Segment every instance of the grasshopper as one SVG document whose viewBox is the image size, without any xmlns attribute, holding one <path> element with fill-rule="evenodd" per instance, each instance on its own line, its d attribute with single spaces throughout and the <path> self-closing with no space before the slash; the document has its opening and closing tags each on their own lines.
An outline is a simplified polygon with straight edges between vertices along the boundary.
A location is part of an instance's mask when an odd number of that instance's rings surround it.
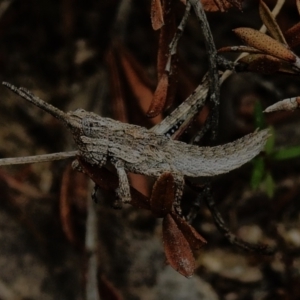
<svg viewBox="0 0 300 300">
<path fill-rule="evenodd" d="M 175 202 L 176 207 L 180 210 L 179 205 L 185 183 L 184 178 L 190 178 L 209 177 L 228 172 L 241 166 L 257 155 L 263 148 L 269 135 L 268 130 L 256 131 L 228 144 L 212 147 L 200 147 L 173 140 L 163 134 L 135 125 L 127 124 L 80 109 L 66 113 L 37 97 L 24 88 L 18 88 L 6 82 L 2 83 L 17 94 L 31 103 L 42 109 L 61 121 L 71 132 L 78 149 L 77 154 L 88 163 L 99 168 L 107 164 L 111 164 L 115 167 L 119 180 L 119 186 L 116 192 L 118 197 L 124 204 L 131 201 L 130 188 L 127 172 L 135 173 L 157 178 L 165 172 L 170 172 L 173 176 L 176 189 Z"/>
</svg>

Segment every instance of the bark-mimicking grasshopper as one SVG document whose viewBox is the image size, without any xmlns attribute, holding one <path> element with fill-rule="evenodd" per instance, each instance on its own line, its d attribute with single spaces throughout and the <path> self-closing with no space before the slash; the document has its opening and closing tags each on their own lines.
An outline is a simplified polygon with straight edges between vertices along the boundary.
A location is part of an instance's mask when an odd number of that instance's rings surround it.
<svg viewBox="0 0 300 300">
<path fill-rule="evenodd" d="M 94 113 L 79 109 L 66 113 L 47 103 L 23 88 L 18 88 L 4 81 L 4 85 L 22 97 L 60 120 L 69 128 L 78 147 L 78 155 L 90 164 L 100 167 L 110 162 L 116 169 L 119 180 L 119 187 L 116 192 L 118 197 L 125 203 L 130 201 L 131 197 L 129 184 L 126 172 L 130 172 L 158 178 L 164 172 L 172 173 L 176 186 L 176 195 L 175 204 L 179 205 L 184 186 L 184 177 L 194 178 L 199 177 L 212 176 L 228 172 L 241 166 L 257 155 L 263 148 L 269 135 L 267 130 L 257 131 L 233 142 L 224 145 L 212 147 L 200 147 L 173 140 L 164 135 L 142 127 L 124 123 L 100 116 Z"/>
</svg>

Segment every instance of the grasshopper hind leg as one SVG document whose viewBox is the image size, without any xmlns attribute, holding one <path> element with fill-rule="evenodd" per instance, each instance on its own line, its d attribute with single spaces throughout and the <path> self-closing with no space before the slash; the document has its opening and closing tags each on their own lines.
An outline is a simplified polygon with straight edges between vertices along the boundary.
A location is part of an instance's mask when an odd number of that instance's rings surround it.
<svg viewBox="0 0 300 300">
<path fill-rule="evenodd" d="M 114 159 L 110 160 L 116 169 L 119 181 L 119 186 L 116 190 L 118 200 L 114 203 L 114 207 L 121 208 L 123 202 L 124 203 L 130 203 L 131 201 L 130 187 L 127 174 L 124 167 L 124 163 L 120 160 Z"/>
</svg>

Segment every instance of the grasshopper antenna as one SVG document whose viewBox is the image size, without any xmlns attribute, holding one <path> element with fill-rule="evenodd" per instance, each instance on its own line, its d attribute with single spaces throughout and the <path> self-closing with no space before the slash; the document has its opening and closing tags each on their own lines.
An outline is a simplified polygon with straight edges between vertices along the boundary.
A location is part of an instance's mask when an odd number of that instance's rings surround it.
<svg viewBox="0 0 300 300">
<path fill-rule="evenodd" d="M 49 113 L 56 118 L 66 123 L 69 118 L 69 116 L 64 112 L 55 107 L 39 98 L 39 97 L 34 96 L 31 92 L 22 87 L 19 88 L 7 82 L 2 82 L 3 85 L 8 88 L 15 93 L 28 101 L 36 106 Z"/>
</svg>

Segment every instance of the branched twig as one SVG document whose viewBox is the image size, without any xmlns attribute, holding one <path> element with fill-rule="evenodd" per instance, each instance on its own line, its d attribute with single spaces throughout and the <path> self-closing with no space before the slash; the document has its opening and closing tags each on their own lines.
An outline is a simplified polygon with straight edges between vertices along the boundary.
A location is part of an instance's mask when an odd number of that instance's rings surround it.
<svg viewBox="0 0 300 300">
<path fill-rule="evenodd" d="M 193 7 L 197 17 L 200 23 L 204 37 L 204 40 L 207 52 L 209 63 L 210 89 L 209 87 L 210 93 L 210 100 L 213 105 L 213 109 L 212 114 L 213 114 L 212 123 L 212 139 L 215 140 L 217 135 L 217 131 L 219 115 L 219 104 L 220 92 L 219 77 L 217 65 L 217 51 L 214 42 L 212 34 L 202 5 L 200 0 L 189 0 L 189 1 Z"/>
<path fill-rule="evenodd" d="M 169 46 L 169 51 L 168 60 L 165 69 L 165 71 L 169 73 L 170 74 L 172 73 L 171 66 L 172 56 L 174 56 L 177 52 L 177 50 L 178 42 L 182 35 L 186 25 L 188 18 L 190 14 L 191 4 L 188 2 L 186 6 L 185 12 L 180 23 L 177 28 L 176 35 L 175 33 L 174 37 Z"/>
<path fill-rule="evenodd" d="M 209 84 L 208 75 L 206 74 L 203 79 L 201 83 L 187 99 L 177 108 L 168 116 L 161 122 L 152 128 L 151 130 L 157 133 L 164 134 L 171 137 L 175 139 L 186 129 L 194 117 L 204 105 L 211 84 Z M 278 0 L 272 12 L 275 16 L 279 12 L 285 0 Z M 227 70 L 222 76 L 220 80 L 220 84 L 222 84 L 226 78 L 232 74 L 232 71 Z M 214 60 L 215 64 L 220 63 L 219 57 L 215 54 L 216 56 Z M 184 16 L 182 21 L 184 25 L 185 24 Z M 201 1 L 193 1 L 199 3 Z M 234 63 L 230 68 L 234 67 Z M 174 39 L 171 44 L 174 43 Z M 215 76 L 218 76 L 217 72 Z M 187 8 L 186 11 L 187 14 Z"/>
<path fill-rule="evenodd" d="M 234 71 L 235 69 L 238 65 L 238 63 L 236 62 L 232 62 L 234 61 L 229 60 L 222 56 L 218 56 L 217 58 L 217 62 L 219 69 L 225 71 L 225 70 L 229 70 Z"/>
<path fill-rule="evenodd" d="M 197 132 L 195 136 L 193 137 L 192 144 L 196 144 L 200 143 L 201 140 L 206 133 L 210 130 L 211 126 L 211 122 L 213 121 L 213 117 L 215 117 L 211 114 L 209 114 L 209 115 L 205 121 L 205 122 L 201 130 Z"/>
<path fill-rule="evenodd" d="M 254 244 L 246 242 L 239 238 L 230 231 L 225 224 L 225 223 L 220 213 L 216 207 L 216 205 L 214 201 L 214 199 L 211 193 L 210 187 L 206 187 L 203 192 L 205 201 L 214 219 L 214 221 L 216 225 L 219 230 L 230 243 L 239 247 L 247 251 L 257 252 L 266 255 L 270 255 L 274 254 L 275 250 L 275 249 L 270 247 L 267 245 Z"/>
</svg>

